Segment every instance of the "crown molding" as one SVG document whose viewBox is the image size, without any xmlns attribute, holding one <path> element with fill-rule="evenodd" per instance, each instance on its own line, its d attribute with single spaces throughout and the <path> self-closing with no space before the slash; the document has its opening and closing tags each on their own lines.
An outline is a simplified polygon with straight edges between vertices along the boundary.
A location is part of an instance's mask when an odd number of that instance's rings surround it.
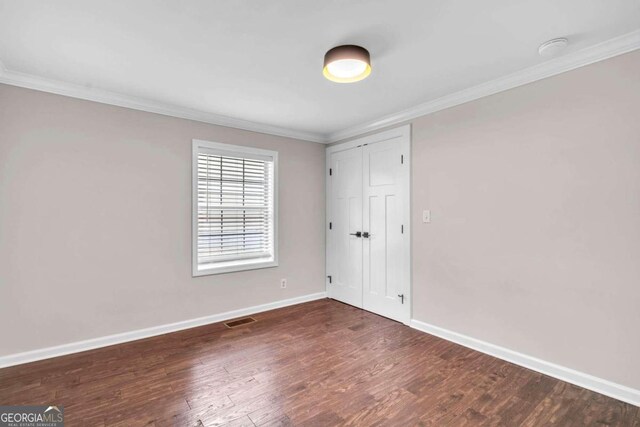
<svg viewBox="0 0 640 427">
<path fill-rule="evenodd" d="M 562 73 L 632 51 L 640 48 L 640 29 L 632 32 L 586 48 L 544 62 L 511 74 L 415 106 L 362 124 L 329 134 L 327 138 L 330 143 L 337 142 L 373 131 L 412 120 L 416 118 L 475 100 Z"/>
<path fill-rule="evenodd" d="M 29 74 L 9 70 L 0 62 L 0 83 L 81 99 L 153 113 L 233 128 L 320 143 L 327 143 L 326 139 L 323 135 L 311 132 L 297 131 L 277 126 L 249 121 L 182 107 L 137 97 L 45 78 Z"/>
<path fill-rule="evenodd" d="M 0 60 L 0 83 L 42 91 L 117 106 L 228 127 L 320 143 L 334 143 L 384 128 L 410 121 L 416 118 L 472 101 L 616 56 L 640 49 L 640 29 L 627 34 L 544 62 L 511 74 L 415 106 L 411 108 L 329 134 L 291 130 L 286 128 L 234 118 L 145 99 L 45 78 L 7 69 Z"/>
</svg>

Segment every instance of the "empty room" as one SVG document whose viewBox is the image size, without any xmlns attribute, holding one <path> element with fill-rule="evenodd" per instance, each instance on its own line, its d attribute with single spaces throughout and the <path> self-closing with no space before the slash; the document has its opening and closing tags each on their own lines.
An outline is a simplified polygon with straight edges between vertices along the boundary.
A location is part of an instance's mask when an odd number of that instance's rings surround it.
<svg viewBox="0 0 640 427">
<path fill-rule="evenodd" d="M 636 0 L 339 1 L 285 0 L 0 0 L 0 427 L 125 426 L 640 426 L 640 2 Z"/>
</svg>

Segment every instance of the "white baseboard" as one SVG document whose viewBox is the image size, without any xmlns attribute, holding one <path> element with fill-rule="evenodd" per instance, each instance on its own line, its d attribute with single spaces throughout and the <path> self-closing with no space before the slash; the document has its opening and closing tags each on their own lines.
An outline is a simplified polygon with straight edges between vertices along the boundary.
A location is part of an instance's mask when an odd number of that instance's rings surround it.
<svg viewBox="0 0 640 427">
<path fill-rule="evenodd" d="M 196 327 L 275 309 L 311 301 L 326 298 L 326 291 L 273 302 L 208 316 L 127 332 L 81 341 L 9 355 L 0 356 L 0 368 L 66 355 L 146 338 Z"/>
<path fill-rule="evenodd" d="M 512 363 L 558 379 L 596 392 L 636 406 L 640 406 L 640 390 L 635 389 L 552 363 L 499 346 L 451 331 L 420 321 L 412 319 L 410 325 L 413 328 L 478 351 Z"/>
</svg>

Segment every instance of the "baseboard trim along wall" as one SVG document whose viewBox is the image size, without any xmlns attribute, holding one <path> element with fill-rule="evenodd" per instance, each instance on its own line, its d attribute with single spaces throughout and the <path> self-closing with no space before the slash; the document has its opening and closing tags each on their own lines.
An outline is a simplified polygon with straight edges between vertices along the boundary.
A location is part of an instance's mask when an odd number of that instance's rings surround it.
<svg viewBox="0 0 640 427">
<path fill-rule="evenodd" d="M 0 356 L 0 368 L 22 364 L 94 349 L 132 341 L 219 322 L 275 309 L 326 298 L 326 291 L 292 298 L 226 312 L 222 313 L 174 323 L 137 330 L 76 342 L 4 356 Z"/>
<path fill-rule="evenodd" d="M 636 406 L 640 406 L 640 390 L 635 389 L 552 363 L 499 346 L 420 321 L 412 319 L 410 325 L 414 329 L 436 336 L 472 349 L 561 380 L 599 393 Z"/>
</svg>

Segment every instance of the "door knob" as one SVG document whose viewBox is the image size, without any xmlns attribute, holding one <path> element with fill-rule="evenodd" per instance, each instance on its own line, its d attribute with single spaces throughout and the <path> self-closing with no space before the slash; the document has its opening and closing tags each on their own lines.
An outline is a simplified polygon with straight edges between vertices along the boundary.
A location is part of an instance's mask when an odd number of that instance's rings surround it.
<svg viewBox="0 0 640 427">
<path fill-rule="evenodd" d="M 362 233 L 359 231 L 355 233 L 351 233 L 349 234 L 355 236 L 359 238 L 362 237 Z"/>
<path fill-rule="evenodd" d="M 367 238 L 371 237 L 370 236 L 369 232 L 363 232 L 362 235 L 362 237 Z"/>
</svg>

